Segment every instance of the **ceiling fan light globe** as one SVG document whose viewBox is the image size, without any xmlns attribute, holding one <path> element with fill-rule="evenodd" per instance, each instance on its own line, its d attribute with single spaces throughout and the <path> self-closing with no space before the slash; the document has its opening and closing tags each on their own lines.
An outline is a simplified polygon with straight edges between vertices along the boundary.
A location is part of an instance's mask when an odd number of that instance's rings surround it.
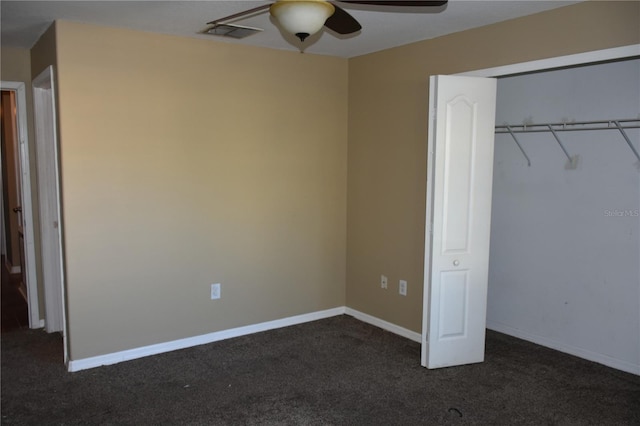
<svg viewBox="0 0 640 426">
<path fill-rule="evenodd" d="M 294 35 L 301 34 L 311 35 L 317 33 L 324 25 L 327 19 L 334 13 L 335 9 L 333 5 L 323 0 L 280 0 L 270 6 L 270 12 L 284 30 Z"/>
</svg>

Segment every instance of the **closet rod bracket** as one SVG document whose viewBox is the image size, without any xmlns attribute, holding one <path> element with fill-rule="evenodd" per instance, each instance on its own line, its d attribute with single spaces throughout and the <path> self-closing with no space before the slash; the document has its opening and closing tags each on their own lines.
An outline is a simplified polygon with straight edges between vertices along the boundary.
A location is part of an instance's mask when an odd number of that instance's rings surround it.
<svg viewBox="0 0 640 426">
<path fill-rule="evenodd" d="M 640 155 L 630 140 L 624 129 L 620 124 L 620 122 L 616 120 L 617 121 L 613 121 L 617 128 L 620 132 L 631 150 L 632 150 L 639 162 L 640 160 Z"/>
<path fill-rule="evenodd" d="M 577 155 L 572 157 L 568 152 L 554 129 L 550 123 L 547 126 L 552 134 L 564 153 L 568 160 L 564 169 L 573 170 L 577 169 L 578 159 L 579 158 Z"/>
<path fill-rule="evenodd" d="M 511 135 L 513 139 L 522 153 L 526 159 L 529 167 L 531 166 L 531 162 L 528 156 L 522 147 L 511 127 L 512 126 L 506 125 L 505 127 Z"/>
</svg>

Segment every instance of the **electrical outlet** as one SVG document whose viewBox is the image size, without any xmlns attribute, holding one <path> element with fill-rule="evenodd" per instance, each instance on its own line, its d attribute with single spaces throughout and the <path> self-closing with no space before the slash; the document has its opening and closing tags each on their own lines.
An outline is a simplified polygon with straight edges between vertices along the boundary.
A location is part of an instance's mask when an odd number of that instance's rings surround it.
<svg viewBox="0 0 640 426">
<path fill-rule="evenodd" d="M 405 296 L 407 295 L 407 281 L 403 280 L 400 280 L 399 283 L 399 294 Z"/>
<path fill-rule="evenodd" d="M 388 280 L 386 276 L 385 275 L 381 275 L 380 278 L 380 285 L 382 289 L 387 289 L 388 287 Z"/>
<path fill-rule="evenodd" d="M 211 298 L 212 300 L 216 299 L 220 299 L 221 295 L 221 284 L 217 283 L 213 284 L 211 284 Z"/>
</svg>

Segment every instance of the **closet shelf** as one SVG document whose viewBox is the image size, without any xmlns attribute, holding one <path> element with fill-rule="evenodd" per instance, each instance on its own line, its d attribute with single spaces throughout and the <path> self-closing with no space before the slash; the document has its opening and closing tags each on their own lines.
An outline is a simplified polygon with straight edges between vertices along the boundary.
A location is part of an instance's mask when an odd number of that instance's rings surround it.
<svg viewBox="0 0 640 426">
<path fill-rule="evenodd" d="M 636 157 L 640 162 L 640 155 L 635 147 L 630 140 L 624 129 L 633 129 L 640 128 L 640 118 L 638 119 L 617 119 L 593 121 L 551 123 L 531 124 L 507 124 L 495 126 L 495 134 L 510 134 L 530 166 L 531 162 L 516 135 L 520 133 L 543 133 L 550 132 L 568 159 L 567 169 L 575 169 L 577 164 L 577 156 L 572 157 L 568 152 L 556 132 L 576 131 L 616 130 L 620 132 L 625 141 Z"/>
</svg>

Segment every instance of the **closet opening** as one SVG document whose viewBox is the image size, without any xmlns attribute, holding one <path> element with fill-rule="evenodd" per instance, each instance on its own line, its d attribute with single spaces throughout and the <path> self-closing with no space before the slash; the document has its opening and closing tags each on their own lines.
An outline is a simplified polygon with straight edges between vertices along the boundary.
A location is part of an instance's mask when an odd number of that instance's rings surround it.
<svg viewBox="0 0 640 426">
<path fill-rule="evenodd" d="M 497 87 L 492 209 L 487 308 L 487 328 L 629 372 L 640 374 L 640 158 L 640 57 L 633 57 L 499 77 Z"/>
</svg>

